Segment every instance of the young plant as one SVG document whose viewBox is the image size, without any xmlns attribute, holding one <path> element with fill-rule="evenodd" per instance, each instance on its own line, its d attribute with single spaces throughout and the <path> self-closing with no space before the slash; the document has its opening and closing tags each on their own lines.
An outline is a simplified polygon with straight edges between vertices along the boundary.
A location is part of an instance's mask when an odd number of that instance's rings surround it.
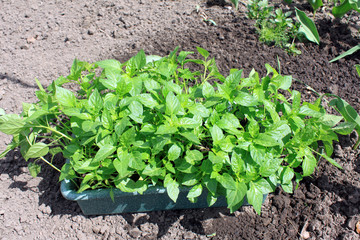
<svg viewBox="0 0 360 240">
<path fill-rule="evenodd" d="M 273 10 L 273 7 L 269 7 L 267 0 L 260 1 L 256 0 L 254 1 L 249 1 L 248 8 L 248 17 L 251 19 L 256 19 L 255 25 L 260 36 L 259 40 L 268 44 L 274 44 L 279 47 L 286 49 L 290 53 L 295 54 L 301 54 L 300 50 L 296 49 L 295 44 L 295 39 L 298 38 L 302 40 L 304 36 L 308 40 L 319 44 L 320 40 L 316 27 L 312 20 L 305 15 L 305 13 L 296 8 L 296 16 L 299 22 L 300 23 L 294 23 L 293 19 L 289 16 L 293 13 L 289 12 L 283 13 L 281 9 Z"/>
<path fill-rule="evenodd" d="M 209 52 L 201 48 L 196 48 L 203 59 L 186 58 L 193 52 L 178 52 L 177 48 L 166 57 L 148 56 L 142 51 L 123 64 L 115 60 L 104 60 L 93 64 L 75 60 L 68 77 L 59 77 L 45 90 L 38 81 L 39 89 L 36 93 L 39 101 L 33 104 L 23 104 L 23 111 L 20 115 L 0 113 L 0 131 L 13 136 L 13 140 L 2 155 L 17 147 L 26 161 L 31 160 L 29 167 L 34 176 L 40 171 L 37 161 L 42 160 L 60 172 L 60 180 L 69 179 L 77 183 L 79 193 L 87 189 L 117 188 L 122 191 L 143 193 L 151 185 L 164 186 L 170 198 L 175 202 L 178 197 L 180 187 L 189 187 L 188 199 L 194 203 L 204 190 L 208 196 L 208 205 L 214 204 L 220 195 L 226 197 L 229 209 L 232 213 L 241 206 L 245 198 L 260 215 L 263 195 L 274 191 L 279 184 L 287 192 L 293 192 L 293 181 L 298 182 L 313 173 L 317 165 L 317 156 L 321 156 L 336 166 L 341 167 L 331 158 L 333 141 L 339 141 L 336 133 L 347 134 L 354 128 L 354 124 L 342 123 L 343 117 L 326 113 L 321 97 L 314 102 L 301 102 L 300 92 L 291 89 L 292 76 L 283 76 L 270 66 L 266 64 L 267 74 L 263 78 L 254 70 L 245 78 L 242 70 L 232 69 L 227 77 L 220 74 L 213 58 L 209 58 Z M 59 171 L 46 156 L 54 155 L 60 152 L 68 160 Z M 202 71 L 191 71 L 187 66 L 189 62 L 201 65 Z M 73 93 L 64 86 L 69 83 L 77 85 L 79 90 Z"/>
</svg>

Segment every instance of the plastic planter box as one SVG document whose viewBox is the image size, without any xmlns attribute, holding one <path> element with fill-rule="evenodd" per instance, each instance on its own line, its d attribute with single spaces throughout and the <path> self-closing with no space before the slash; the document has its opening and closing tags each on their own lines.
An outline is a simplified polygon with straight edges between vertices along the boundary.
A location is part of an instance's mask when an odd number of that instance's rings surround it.
<svg viewBox="0 0 360 240">
<path fill-rule="evenodd" d="M 110 189 L 87 190 L 81 193 L 77 193 L 74 184 L 68 180 L 63 180 L 61 184 L 61 193 L 67 200 L 77 201 L 82 211 L 86 215 L 91 215 L 112 214 L 132 212 L 143 212 L 161 210 L 186 209 L 193 208 L 207 208 L 208 206 L 206 199 L 207 197 L 207 191 L 204 190 L 202 194 L 198 197 L 198 201 L 195 203 L 191 203 L 186 197 L 190 189 L 185 187 L 180 188 L 180 192 L 176 203 L 173 202 L 168 196 L 165 188 L 156 186 L 149 187 L 142 195 L 138 193 L 131 193 L 123 192 L 118 189 L 113 189 L 114 197 L 114 202 L 110 197 Z M 219 197 L 217 201 L 212 207 L 223 207 L 227 206 L 225 197 Z M 245 198 L 244 205 L 249 205 Z M 264 200 L 268 196 L 264 194 Z"/>
</svg>

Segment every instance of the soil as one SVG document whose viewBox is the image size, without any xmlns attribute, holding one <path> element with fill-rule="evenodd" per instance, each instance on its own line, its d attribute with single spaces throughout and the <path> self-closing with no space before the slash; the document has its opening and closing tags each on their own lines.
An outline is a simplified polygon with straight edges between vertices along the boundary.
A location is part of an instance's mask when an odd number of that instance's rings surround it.
<svg viewBox="0 0 360 240">
<path fill-rule="evenodd" d="M 77 1 L 62 0 L 40 1 L 33 0 L 21 1 L 10 1 L 0 0 L 0 106 L 8 113 L 21 113 L 21 102 L 35 102 L 36 78 L 45 86 L 61 75 L 67 75 L 72 62 L 75 58 L 92 62 L 113 57 L 123 62 L 143 48 L 147 54 L 166 55 L 178 45 L 183 50 L 195 50 L 196 45 L 207 49 L 216 60 L 221 72 L 225 75 L 232 68 L 243 68 L 247 75 L 253 68 L 265 75 L 265 62 L 277 68 L 277 57 L 281 65 L 281 73 L 291 75 L 302 82 L 293 83 L 293 88 L 302 92 L 304 99 L 315 97 L 305 83 L 320 93 L 331 93 L 339 95 L 360 111 L 360 79 L 353 66 L 360 61 L 360 51 L 331 65 L 328 61 L 359 43 L 360 14 L 355 13 L 340 20 L 332 18 L 328 9 L 320 9 L 315 18 L 322 44 L 302 43 L 296 44 L 303 54 L 296 56 L 290 56 L 282 50 L 259 42 L 252 20 L 247 19 L 244 6 L 240 3 L 240 11 L 235 11 L 228 2 L 220 1 L 182 0 L 173 1 L 155 0 L 99 0 Z M 334 159 L 343 166 L 343 170 L 338 169 L 321 159 L 314 175 L 305 179 L 294 194 L 288 194 L 279 189 L 268 197 L 263 206 L 261 216 L 257 215 L 251 207 L 244 207 L 232 214 L 225 208 L 214 208 L 100 216 L 84 216 L 76 203 L 65 200 L 61 195 L 58 182 L 58 173 L 44 165 L 41 174 L 33 179 L 27 169 L 27 164 L 16 149 L 0 160 L 0 239 L 220 239 L 360 239 L 360 235 L 355 230 L 355 223 L 360 220 L 360 150 L 351 150 L 358 136 L 355 132 L 348 136 L 341 137 L 340 142 L 335 144 Z M 310 14 L 311 10 L 306 2 L 296 1 L 290 7 L 281 5 L 285 9 L 297 7 Z M 4 150 L 11 138 L 0 134 L 0 150 Z M 200 5 L 200 11 L 217 24 L 216 26 L 205 23 L 201 14 L 197 12 L 196 5 Z M 64 160 L 58 159 L 59 165 Z"/>
</svg>

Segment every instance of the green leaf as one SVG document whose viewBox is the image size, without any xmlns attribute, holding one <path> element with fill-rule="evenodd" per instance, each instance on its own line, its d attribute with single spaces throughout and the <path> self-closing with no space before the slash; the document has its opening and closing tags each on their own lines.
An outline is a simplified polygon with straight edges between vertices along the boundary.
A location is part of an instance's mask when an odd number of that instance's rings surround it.
<svg viewBox="0 0 360 240">
<path fill-rule="evenodd" d="M 150 177 L 161 176 L 164 171 L 164 169 L 155 167 L 149 164 L 147 165 L 146 166 L 142 172 L 143 175 L 150 176 Z"/>
<path fill-rule="evenodd" d="M 193 186 L 199 182 L 197 178 L 198 175 L 196 174 L 185 174 L 182 180 L 181 184 L 185 186 Z"/>
<path fill-rule="evenodd" d="M 271 117 L 275 124 L 278 121 L 280 121 L 280 118 L 278 112 L 276 110 L 275 102 L 274 104 L 273 102 L 266 100 L 263 101 L 265 109 L 270 113 Z"/>
<path fill-rule="evenodd" d="M 272 136 L 266 133 L 261 133 L 254 139 L 254 143 L 255 143 L 262 146 L 268 147 L 272 147 L 280 145 L 280 144 L 277 139 L 273 138 Z"/>
<path fill-rule="evenodd" d="M 206 59 L 208 58 L 209 54 L 210 53 L 206 50 L 200 47 L 196 47 L 198 52 Z"/>
<path fill-rule="evenodd" d="M 26 124 L 24 120 L 20 118 L 20 116 L 16 114 L 5 114 L 7 115 L 0 116 L 0 131 L 4 133 L 9 135 L 13 135 L 19 133 L 23 130 L 24 130 Z"/>
<path fill-rule="evenodd" d="M 244 182 L 238 183 L 240 182 L 236 182 L 235 185 L 235 189 L 227 189 L 226 192 L 226 196 L 228 207 L 229 208 L 231 213 L 235 212 L 237 210 L 242 206 L 244 198 L 247 192 L 247 188 L 245 183 Z"/>
<path fill-rule="evenodd" d="M 193 118 L 188 118 L 184 117 L 186 118 L 181 118 L 178 123 L 177 126 L 180 127 L 193 129 L 194 128 L 201 126 L 202 122 L 200 120 L 200 122 Z"/>
<path fill-rule="evenodd" d="M 110 145 L 104 145 L 98 150 L 93 160 L 92 160 L 95 164 L 95 162 L 99 162 L 103 160 L 114 153 L 116 149 L 114 146 Z"/>
<path fill-rule="evenodd" d="M 202 89 L 202 93 L 205 98 L 209 98 L 215 95 L 215 91 L 213 86 L 208 82 L 207 81 L 203 83 Z"/>
<path fill-rule="evenodd" d="M 331 63 L 332 63 L 341 59 L 345 57 L 353 54 L 359 50 L 360 50 L 360 44 L 358 44 L 347 51 L 343 53 L 337 57 L 333 59 L 330 61 L 328 62 Z"/>
<path fill-rule="evenodd" d="M 196 185 L 190 189 L 189 194 L 188 192 L 187 198 L 196 198 L 200 196 L 202 192 L 203 188 L 201 184 L 198 184 Z"/>
<path fill-rule="evenodd" d="M 336 98 L 330 101 L 329 105 L 333 107 L 343 116 L 346 121 L 357 124 L 355 128 L 358 133 L 360 133 L 360 117 L 354 108 L 350 105 L 344 100 L 336 96 Z"/>
<path fill-rule="evenodd" d="M 330 157 L 325 154 L 317 153 L 318 154 L 324 158 L 333 165 L 339 168 L 339 169 L 343 169 L 342 166 Z"/>
<path fill-rule="evenodd" d="M 314 23 L 310 18 L 306 16 L 306 14 L 302 11 L 296 8 L 295 9 L 297 18 L 301 25 L 299 29 L 299 32 L 304 34 L 306 38 L 310 41 L 317 43 L 318 45 L 320 44 L 320 40 L 318 32 Z"/>
<path fill-rule="evenodd" d="M 76 103 L 76 98 L 74 94 L 74 93 L 69 90 L 65 89 L 61 87 L 55 86 L 55 96 L 60 105 L 64 106 L 65 107 L 74 107 Z"/>
<path fill-rule="evenodd" d="M 217 123 L 218 126 L 223 129 L 231 129 L 242 128 L 239 120 L 234 114 L 230 113 L 225 113 Z"/>
<path fill-rule="evenodd" d="M 121 72 L 118 70 L 117 70 L 111 68 L 107 68 L 109 69 L 105 69 L 105 74 L 106 78 L 100 78 L 100 80 L 99 81 L 107 88 L 111 90 L 115 90 L 117 88 L 119 81 L 120 83 L 121 77 Z"/>
<path fill-rule="evenodd" d="M 40 173 L 41 169 L 41 166 L 35 163 L 30 162 L 28 165 L 28 168 L 31 176 L 34 177 L 38 177 L 36 176 Z"/>
<path fill-rule="evenodd" d="M 290 184 L 295 175 L 293 169 L 289 167 L 284 167 L 283 170 L 280 175 L 281 184 Z"/>
<path fill-rule="evenodd" d="M 132 115 L 137 117 L 141 117 L 143 114 L 143 106 L 140 102 L 136 101 L 132 101 L 128 107 L 131 113 L 130 118 L 131 116 Z"/>
<path fill-rule="evenodd" d="M 26 161 L 31 158 L 38 158 L 46 155 L 49 151 L 49 147 L 45 143 L 39 142 L 30 146 L 30 147 L 26 153 L 24 157 Z"/>
<path fill-rule="evenodd" d="M 136 137 L 135 128 L 133 127 L 124 132 L 121 136 L 120 141 L 123 145 L 128 147 L 135 142 L 135 135 Z"/>
<path fill-rule="evenodd" d="M 157 154 L 161 152 L 166 144 L 169 142 L 169 138 L 163 137 L 158 137 L 154 139 L 153 147 L 151 148 L 152 154 L 156 155 Z"/>
<path fill-rule="evenodd" d="M 103 105 L 103 101 L 101 96 L 98 90 L 96 88 L 90 96 L 88 100 L 88 104 L 92 111 L 93 110 L 94 112 L 98 112 L 102 109 Z"/>
<path fill-rule="evenodd" d="M 323 6 L 323 4 L 322 0 L 306 0 L 309 2 L 313 9 L 315 11 L 322 6 Z"/>
<path fill-rule="evenodd" d="M 224 139 L 224 135 L 221 129 L 215 124 L 214 123 L 213 127 L 210 128 L 211 137 L 212 137 L 214 143 L 217 144 L 223 139 Z"/>
<path fill-rule="evenodd" d="M 128 60 L 128 61 L 126 64 L 126 70 L 130 72 L 132 74 L 137 70 L 139 70 L 143 68 L 146 64 L 146 56 L 144 51 L 142 50 L 140 50 L 137 55 Z"/>
<path fill-rule="evenodd" d="M 292 93 L 292 112 L 296 113 L 300 110 L 301 98 L 301 93 L 295 90 L 293 90 Z"/>
<path fill-rule="evenodd" d="M 197 136 L 192 132 L 183 132 L 179 134 L 181 135 L 190 141 L 196 144 L 200 144 L 200 142 Z"/>
<path fill-rule="evenodd" d="M 223 174 L 218 176 L 216 179 L 225 189 L 234 190 L 236 190 L 237 185 L 236 184 L 236 183 L 232 176 L 227 173 L 225 173 Z"/>
<path fill-rule="evenodd" d="M 121 158 L 118 158 L 114 159 L 113 164 L 115 168 L 118 173 L 118 176 L 121 180 L 122 179 L 129 176 L 131 173 L 132 175 L 132 171 L 128 170 L 128 167 L 130 159 L 127 153 L 125 154 L 121 154 Z"/>
<path fill-rule="evenodd" d="M 234 90 L 238 87 L 240 83 L 243 70 L 238 70 L 232 73 L 227 77 L 226 78 L 224 83 L 226 87 L 230 89 L 234 89 Z"/>
<path fill-rule="evenodd" d="M 190 163 L 192 164 L 197 161 L 199 161 L 203 159 L 203 155 L 200 151 L 196 150 L 187 150 L 186 153 L 185 160 Z"/>
<path fill-rule="evenodd" d="M 234 101 L 235 103 L 246 107 L 255 106 L 259 104 L 256 98 L 250 94 L 245 92 L 239 91 L 237 96 L 236 97 Z"/>
<path fill-rule="evenodd" d="M 172 126 L 164 125 L 160 125 L 157 130 L 155 134 L 173 134 L 177 132 L 177 128 Z"/>
<path fill-rule="evenodd" d="M 162 57 L 157 55 L 149 55 L 147 56 L 146 57 L 146 64 L 153 62 L 154 62 L 158 61 L 162 59 Z"/>
<path fill-rule="evenodd" d="M 171 199 L 172 200 L 175 202 L 177 201 L 178 196 L 180 192 L 179 187 L 179 183 L 172 179 L 167 183 L 166 188 L 168 195 Z"/>
<path fill-rule="evenodd" d="M 316 165 L 317 167 L 317 161 L 315 157 L 313 156 L 312 151 L 307 148 L 305 150 L 305 154 L 302 165 L 303 172 L 303 176 L 310 176 L 315 170 Z"/>
<path fill-rule="evenodd" d="M 318 119 L 318 123 L 319 122 L 327 126 L 332 127 L 339 123 L 343 118 L 342 116 L 333 115 L 329 114 L 326 114 L 322 116 Z"/>
<path fill-rule="evenodd" d="M 140 103 L 146 107 L 153 109 L 155 107 L 159 105 L 157 101 L 150 95 L 152 94 L 148 94 L 144 93 L 145 94 L 141 94 L 137 96 L 137 98 Z"/>
<path fill-rule="evenodd" d="M 357 0 L 345 0 L 340 2 L 342 3 L 338 6 L 333 7 L 332 12 L 332 13 L 336 18 L 340 18 L 344 16 L 345 14 L 353 9 L 359 12 L 360 12 L 360 2 Z"/>
<path fill-rule="evenodd" d="M 252 205 L 257 213 L 260 215 L 261 211 L 261 207 L 263 202 L 263 194 L 260 189 L 256 187 L 256 185 L 252 182 L 250 182 L 250 187 L 246 194 L 247 199 L 248 203 Z"/>
<path fill-rule="evenodd" d="M 259 189 L 260 189 L 261 193 L 263 194 L 267 194 L 271 192 L 275 191 L 276 186 L 271 186 L 271 185 L 266 179 L 262 178 L 259 179 L 253 182 L 255 186 Z"/>
<path fill-rule="evenodd" d="M 231 0 L 231 1 L 234 5 L 236 10 L 238 10 L 239 0 Z"/>
<path fill-rule="evenodd" d="M 351 133 L 357 125 L 356 123 L 352 122 L 343 122 L 337 125 L 337 126 L 332 128 L 332 130 L 333 130 L 337 133 L 343 135 L 347 135 Z"/>
<path fill-rule="evenodd" d="M 169 92 L 166 98 L 166 114 L 169 115 L 176 115 L 179 111 L 181 107 L 180 102 L 176 96 L 175 96 L 173 92 Z"/>
<path fill-rule="evenodd" d="M 210 112 L 209 109 L 208 109 L 203 105 L 199 103 L 197 103 L 189 107 L 189 110 L 192 114 L 197 115 L 203 118 L 206 118 L 210 116 Z"/>
<path fill-rule="evenodd" d="M 112 110 L 116 108 L 118 100 L 119 100 L 118 96 L 114 95 L 116 94 L 111 93 L 107 93 L 104 98 L 104 107 L 109 110 Z"/>
<path fill-rule="evenodd" d="M 178 159 L 181 153 L 181 149 L 178 145 L 174 144 L 170 147 L 170 148 L 168 152 L 168 158 L 170 161 L 174 161 L 174 160 Z"/>
<path fill-rule="evenodd" d="M 119 61 L 113 59 L 109 59 L 107 60 L 99 61 L 95 63 L 95 64 L 104 69 L 110 69 L 120 71 L 122 71 L 121 64 Z"/>
<path fill-rule="evenodd" d="M 355 67 L 358 75 L 360 78 L 360 64 L 356 64 Z M 360 45 L 359 46 L 360 48 Z"/>
<path fill-rule="evenodd" d="M 146 166 L 142 158 L 142 156 L 140 152 L 136 151 L 131 153 L 130 154 L 130 158 L 129 167 L 130 167 L 137 170 L 143 170 Z"/>
</svg>

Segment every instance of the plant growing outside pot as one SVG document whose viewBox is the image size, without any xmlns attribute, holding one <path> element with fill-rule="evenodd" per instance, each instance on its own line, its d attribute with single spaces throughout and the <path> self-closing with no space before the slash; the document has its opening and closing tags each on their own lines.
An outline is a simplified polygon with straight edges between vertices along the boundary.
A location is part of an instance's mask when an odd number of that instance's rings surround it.
<svg viewBox="0 0 360 240">
<path fill-rule="evenodd" d="M 220 74 L 213 58 L 209 58 L 209 52 L 197 47 L 202 59 L 187 58 L 194 52 L 178 51 L 178 47 L 166 57 L 148 56 L 142 51 L 123 64 L 113 59 L 92 64 L 75 60 L 68 77 L 60 77 L 51 83 L 45 90 L 37 80 L 39 89 L 36 93 L 39 101 L 33 104 L 24 103 L 21 115 L 0 113 L 0 131 L 14 136 L 3 155 L 18 146 L 25 160 L 33 159 L 29 164 L 30 173 L 35 177 L 41 169 L 37 162 L 42 160 L 60 172 L 60 180 L 71 180 L 79 193 L 91 189 L 110 189 L 110 196 L 113 189 L 119 189 L 123 192 L 136 192 L 142 195 L 150 186 L 164 186 L 169 197 L 176 203 L 182 186 L 190 188 L 187 197 L 193 203 L 206 189 L 208 205 L 214 205 L 219 197 L 225 196 L 228 208 L 234 213 L 243 203 L 245 197 L 260 215 L 264 194 L 273 192 L 279 184 L 287 192 L 293 192 L 293 180 L 297 183 L 314 172 L 318 162 L 317 157 L 322 157 L 338 167 L 342 168 L 331 158 L 333 141 L 338 141 L 337 134 L 349 134 L 355 127 L 355 122 L 342 121 L 344 117 L 328 114 L 322 104 L 322 95 L 314 102 L 301 102 L 300 92 L 291 89 L 292 77 L 279 74 L 274 68 L 266 64 L 267 74 L 262 79 L 254 69 L 246 78 L 242 70 L 232 69 L 227 77 Z M 53 156 L 59 152 L 70 161 L 59 169 L 47 158 L 48 154 Z M 76 84 L 79 91 L 73 92 L 65 88 L 66 83 Z M 192 71 L 187 67 L 194 64 L 203 67 L 198 71 Z"/>
</svg>

